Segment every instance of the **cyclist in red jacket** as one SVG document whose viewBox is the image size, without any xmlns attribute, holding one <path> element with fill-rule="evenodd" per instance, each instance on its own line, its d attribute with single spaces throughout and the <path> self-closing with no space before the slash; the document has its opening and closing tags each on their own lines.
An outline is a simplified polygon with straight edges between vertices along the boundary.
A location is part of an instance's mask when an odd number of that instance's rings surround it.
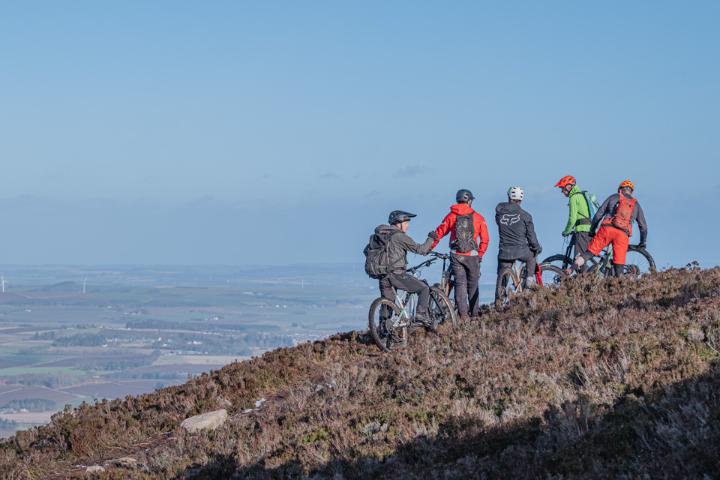
<svg viewBox="0 0 720 480">
<path fill-rule="evenodd" d="M 455 301 L 462 320 L 467 320 L 471 317 L 477 317 L 479 309 L 478 293 L 481 261 L 489 245 L 489 238 L 487 226 L 483 217 L 472 209 L 473 195 L 468 189 L 460 189 L 456 195 L 456 204 L 452 205 L 449 213 L 435 231 L 437 238 L 432 245 L 433 249 L 444 236 L 450 233 L 451 264 L 455 280 Z"/>
</svg>

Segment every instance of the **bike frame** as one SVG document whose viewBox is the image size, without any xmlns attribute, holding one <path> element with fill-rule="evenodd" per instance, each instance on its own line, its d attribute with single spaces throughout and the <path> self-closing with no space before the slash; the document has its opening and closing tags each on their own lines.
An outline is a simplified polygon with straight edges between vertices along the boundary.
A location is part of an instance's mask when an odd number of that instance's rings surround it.
<svg viewBox="0 0 720 480">
<path fill-rule="evenodd" d="M 394 327 L 410 327 L 413 321 L 417 307 L 418 295 L 414 293 L 411 294 L 403 290 L 399 290 L 394 287 L 392 288 L 395 293 L 395 304 L 402 310 L 398 318 L 394 323 Z M 416 278 L 421 279 L 419 273 L 421 269 L 437 261 L 437 258 L 433 258 L 423 262 L 420 264 L 407 270 L 407 272 Z"/>
<path fill-rule="evenodd" d="M 591 261 L 595 258 L 600 259 L 594 264 L 599 274 L 602 269 L 606 269 L 611 264 L 612 252 L 612 245 L 608 245 L 601 253 L 600 255 L 592 257 Z M 565 255 L 566 259 L 571 259 L 570 264 L 565 260 L 563 263 L 563 270 L 564 270 L 573 265 L 573 250 L 576 244 L 576 237 L 574 233 L 565 251 Z"/>
<path fill-rule="evenodd" d="M 522 271 L 525 266 L 526 269 L 526 263 L 520 260 L 516 260 L 513 264 L 509 270 L 513 278 L 512 279 L 519 291 L 522 291 L 525 287 L 523 284 L 524 277 L 523 279 Z M 530 271 L 527 276 L 531 275 Z"/>
<path fill-rule="evenodd" d="M 417 294 L 410 294 L 404 291 L 399 291 L 393 287 L 395 294 L 395 303 L 401 310 L 400 316 L 398 317 L 398 321 L 394 323 L 394 327 L 405 327 L 411 325 L 417 306 Z M 404 319 L 407 323 L 403 323 Z"/>
</svg>

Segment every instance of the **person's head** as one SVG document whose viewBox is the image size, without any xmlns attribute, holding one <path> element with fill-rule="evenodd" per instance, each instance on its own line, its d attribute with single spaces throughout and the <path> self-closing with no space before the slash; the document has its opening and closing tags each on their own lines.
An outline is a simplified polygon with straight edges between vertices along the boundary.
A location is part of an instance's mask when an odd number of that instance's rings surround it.
<svg viewBox="0 0 720 480">
<path fill-rule="evenodd" d="M 388 223 L 394 226 L 404 232 L 408 231 L 410 219 L 416 216 L 415 214 L 399 210 L 395 210 L 390 213 L 388 219 Z"/>
<path fill-rule="evenodd" d="M 620 183 L 620 184 L 618 188 L 618 192 L 630 196 L 634 191 L 634 186 L 633 182 L 628 179 L 627 179 Z"/>
<path fill-rule="evenodd" d="M 570 193 L 577 183 L 575 177 L 568 175 L 560 179 L 554 187 L 560 188 L 563 195 L 569 197 Z"/>
<path fill-rule="evenodd" d="M 524 198 L 524 191 L 521 187 L 517 186 L 509 187 L 508 194 L 508 199 L 510 203 L 520 204 Z"/>
<path fill-rule="evenodd" d="M 466 204 L 471 205 L 474 197 L 471 191 L 467 189 L 460 189 L 456 194 L 456 202 L 459 204 Z"/>
</svg>

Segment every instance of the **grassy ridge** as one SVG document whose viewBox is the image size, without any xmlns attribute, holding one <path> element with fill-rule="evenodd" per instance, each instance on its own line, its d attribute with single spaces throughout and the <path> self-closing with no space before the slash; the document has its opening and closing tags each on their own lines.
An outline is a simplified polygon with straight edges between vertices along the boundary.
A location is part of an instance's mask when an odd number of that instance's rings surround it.
<svg viewBox="0 0 720 480">
<path fill-rule="evenodd" d="M 482 322 L 463 325 L 459 331 L 415 335 L 410 349 L 383 355 L 362 334 L 350 333 L 319 342 L 270 352 L 257 359 L 231 365 L 181 385 L 136 398 L 102 403 L 57 415 L 49 426 L 22 433 L 0 445 L 0 471 L 8 478 L 82 478 L 84 470 L 73 465 L 91 465 L 131 454 L 143 467 L 132 470 L 109 468 L 106 478 L 245 478 L 283 478 L 315 475 L 340 478 L 597 477 L 630 476 L 712 478 L 720 468 L 720 392 L 720 269 L 701 271 L 671 270 L 638 281 L 581 279 L 566 283 L 557 291 L 546 290 L 520 298 L 508 312 L 484 315 Z M 186 416 L 224 407 L 229 408 L 231 419 L 216 432 L 189 436 L 177 427 Z M 257 410 L 256 400 L 267 399 Z"/>
</svg>

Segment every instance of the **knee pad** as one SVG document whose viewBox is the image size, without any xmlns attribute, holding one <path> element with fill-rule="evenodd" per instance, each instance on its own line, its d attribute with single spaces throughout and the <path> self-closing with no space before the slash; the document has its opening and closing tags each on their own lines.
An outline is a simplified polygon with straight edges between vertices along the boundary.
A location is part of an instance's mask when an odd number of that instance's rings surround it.
<svg viewBox="0 0 720 480">
<path fill-rule="evenodd" d="M 579 268 L 583 267 L 583 266 L 586 262 L 587 261 L 583 254 L 579 254 L 575 257 L 574 262 L 574 264 Z"/>
</svg>

